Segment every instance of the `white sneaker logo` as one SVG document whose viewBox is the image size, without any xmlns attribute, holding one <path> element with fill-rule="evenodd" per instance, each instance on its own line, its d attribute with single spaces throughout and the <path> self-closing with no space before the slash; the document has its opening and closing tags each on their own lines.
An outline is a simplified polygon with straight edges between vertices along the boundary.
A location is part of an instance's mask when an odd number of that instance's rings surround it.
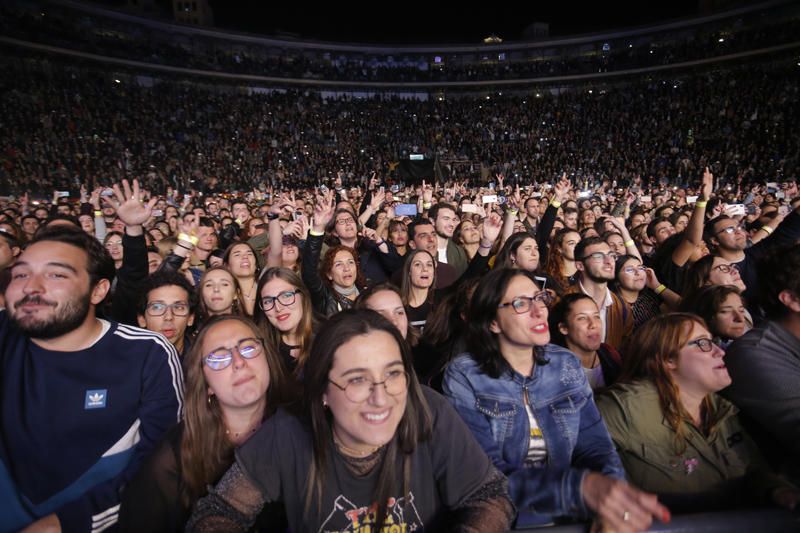
<svg viewBox="0 0 800 533">
<path fill-rule="evenodd" d="M 97 409 L 106 407 L 107 393 L 106 388 L 101 390 L 87 390 L 85 397 L 85 409 Z"/>
</svg>

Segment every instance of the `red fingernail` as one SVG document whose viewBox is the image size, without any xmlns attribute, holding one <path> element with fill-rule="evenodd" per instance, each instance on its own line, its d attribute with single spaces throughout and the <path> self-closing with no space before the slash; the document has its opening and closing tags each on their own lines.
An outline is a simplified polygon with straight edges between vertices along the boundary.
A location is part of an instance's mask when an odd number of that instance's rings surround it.
<svg viewBox="0 0 800 533">
<path fill-rule="evenodd" d="M 671 515 L 669 511 L 665 510 L 662 514 L 661 522 L 666 524 L 670 522 L 671 520 Z"/>
</svg>

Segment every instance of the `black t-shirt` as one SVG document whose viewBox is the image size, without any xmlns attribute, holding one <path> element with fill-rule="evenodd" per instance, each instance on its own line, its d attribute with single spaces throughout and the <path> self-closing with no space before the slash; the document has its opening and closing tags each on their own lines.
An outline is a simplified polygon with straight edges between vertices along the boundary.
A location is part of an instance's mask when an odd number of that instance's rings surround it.
<svg viewBox="0 0 800 533">
<path fill-rule="evenodd" d="M 432 307 L 430 303 L 427 301 L 418 307 L 406 306 L 407 317 L 409 325 L 418 328 L 421 332 L 424 328 L 429 314 L 430 314 Z"/>
<path fill-rule="evenodd" d="M 283 500 L 292 531 L 351 532 L 365 531 L 364 525 L 375 519 L 374 488 L 378 481 L 380 464 L 362 478 L 353 474 L 331 441 L 329 447 L 328 464 L 321 499 L 315 497 L 307 514 L 304 507 L 308 473 L 312 460 L 312 443 L 309 428 L 302 420 L 280 409 L 236 453 L 237 461 L 245 474 L 268 501 Z M 456 508 L 484 483 L 494 470 L 492 464 L 459 416 L 445 399 L 427 387 L 422 387 L 433 419 L 433 439 L 418 444 L 412 456 L 411 487 L 408 501 L 403 498 L 401 478 L 397 480 L 396 495 L 388 501 L 386 525 L 397 525 L 400 531 L 421 531 L 441 517 L 447 509 Z M 398 473 L 403 471 L 398 463 Z"/>
</svg>

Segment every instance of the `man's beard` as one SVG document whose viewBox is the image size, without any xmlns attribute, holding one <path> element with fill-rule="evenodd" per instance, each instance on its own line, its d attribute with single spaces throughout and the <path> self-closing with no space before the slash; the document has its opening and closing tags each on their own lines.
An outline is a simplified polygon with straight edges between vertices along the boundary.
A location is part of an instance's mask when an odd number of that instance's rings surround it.
<svg viewBox="0 0 800 533">
<path fill-rule="evenodd" d="M 600 275 L 593 274 L 589 268 L 585 272 L 586 277 L 588 277 L 592 282 L 597 283 L 608 283 L 614 280 L 613 272 L 608 275 L 610 277 L 601 277 L 606 274 L 601 271 Z"/>
<path fill-rule="evenodd" d="M 9 317 L 12 325 L 25 335 L 37 339 L 43 339 L 47 340 L 59 337 L 77 329 L 84 321 L 88 313 L 91 303 L 91 294 L 88 292 L 67 302 L 53 314 L 45 318 L 40 318 L 18 312 L 18 308 L 22 305 L 28 303 L 53 304 L 37 296 L 27 296 L 15 304 Z"/>
</svg>

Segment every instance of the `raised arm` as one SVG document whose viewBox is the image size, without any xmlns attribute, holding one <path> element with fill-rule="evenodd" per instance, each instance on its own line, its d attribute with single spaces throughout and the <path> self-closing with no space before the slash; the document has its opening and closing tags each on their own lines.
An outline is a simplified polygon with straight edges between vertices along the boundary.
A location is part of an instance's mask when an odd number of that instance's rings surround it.
<svg viewBox="0 0 800 533">
<path fill-rule="evenodd" d="M 672 260 L 675 265 L 682 266 L 689 260 L 696 247 L 700 246 L 702 240 L 703 228 L 705 220 L 706 204 L 713 190 L 713 183 L 714 177 L 707 166 L 703 175 L 701 191 L 691 216 L 684 233 L 684 237 L 672 254 Z"/>
</svg>

